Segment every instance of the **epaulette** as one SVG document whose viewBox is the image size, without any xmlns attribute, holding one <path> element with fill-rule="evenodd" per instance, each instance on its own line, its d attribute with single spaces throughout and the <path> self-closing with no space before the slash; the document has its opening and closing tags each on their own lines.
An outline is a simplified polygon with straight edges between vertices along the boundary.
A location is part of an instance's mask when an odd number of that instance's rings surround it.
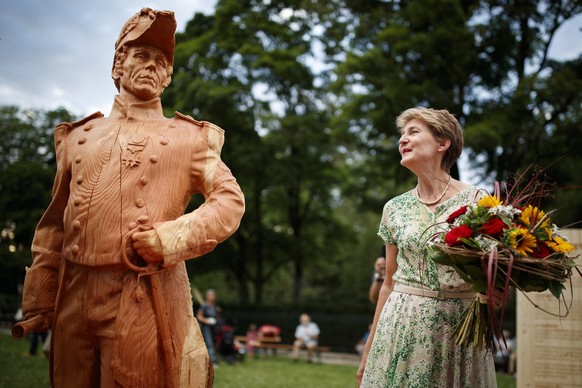
<svg viewBox="0 0 582 388">
<path fill-rule="evenodd" d="M 63 122 L 58 124 L 55 128 L 54 134 L 55 140 L 57 147 L 61 142 L 64 137 L 75 128 L 81 126 L 94 119 L 101 118 L 105 116 L 100 112 L 96 112 L 88 116 L 79 120 L 72 122 Z"/>
<path fill-rule="evenodd" d="M 204 123 L 195 119 L 189 115 L 183 114 L 177 111 L 174 112 L 176 118 L 179 119 L 187 121 L 201 127 L 205 124 Z"/>
<path fill-rule="evenodd" d="M 204 121 L 199 121 L 188 115 L 183 114 L 177 111 L 175 111 L 175 117 L 192 123 L 196 125 L 202 127 L 206 127 L 217 131 L 223 134 L 224 130 L 222 128 L 210 122 Z"/>
<path fill-rule="evenodd" d="M 205 121 L 200 121 L 196 120 L 189 115 L 185 115 L 181 113 L 176 111 L 175 113 L 175 117 L 192 123 L 200 127 L 204 130 L 206 140 L 208 144 L 209 148 L 220 154 L 222 147 L 224 143 L 224 130 L 218 126 L 212 123 Z"/>
</svg>

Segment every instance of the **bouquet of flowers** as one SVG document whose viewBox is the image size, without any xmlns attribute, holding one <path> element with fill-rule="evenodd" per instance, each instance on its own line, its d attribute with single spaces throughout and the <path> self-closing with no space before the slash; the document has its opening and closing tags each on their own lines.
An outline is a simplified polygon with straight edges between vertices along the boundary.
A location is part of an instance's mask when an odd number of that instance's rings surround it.
<svg viewBox="0 0 582 388">
<path fill-rule="evenodd" d="M 471 284 L 477 296 L 464 312 L 461 320 L 454 326 L 453 331 L 457 345 L 470 345 L 488 349 L 492 347 L 495 334 L 500 334 L 504 308 L 511 286 L 523 292 L 550 290 L 553 295 L 559 299 L 576 265 L 574 258 L 567 255 L 575 248 L 560 234 L 560 230 L 551 220 L 550 215 L 528 201 L 533 198 L 522 193 L 512 201 L 500 199 L 500 185 L 496 183 L 494 195 L 485 195 L 477 203 L 463 206 L 451 214 L 439 231 L 430 238 L 430 246 L 439 253 L 433 258 L 436 263 L 452 267 L 465 281 Z M 495 310 L 500 307 L 500 320 L 496 320 Z"/>
</svg>

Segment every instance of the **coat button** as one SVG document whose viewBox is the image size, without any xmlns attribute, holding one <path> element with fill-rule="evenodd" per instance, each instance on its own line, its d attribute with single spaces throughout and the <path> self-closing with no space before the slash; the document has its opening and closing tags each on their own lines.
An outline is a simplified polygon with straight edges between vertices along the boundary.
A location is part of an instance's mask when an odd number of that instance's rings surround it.
<svg viewBox="0 0 582 388">
<path fill-rule="evenodd" d="M 81 228 L 81 222 L 77 220 L 75 220 L 72 224 L 72 226 L 75 231 L 79 231 Z"/>
<path fill-rule="evenodd" d="M 140 179 L 140 183 L 145 186 L 146 185 L 150 182 L 149 181 L 147 177 L 143 176 Z"/>
<path fill-rule="evenodd" d="M 80 249 L 79 245 L 75 244 L 74 244 L 71 249 L 71 253 L 75 256 L 79 255 Z"/>
<path fill-rule="evenodd" d="M 150 219 L 149 216 L 145 215 L 141 216 L 137 220 L 139 224 L 145 224 L 149 223 Z"/>
<path fill-rule="evenodd" d="M 83 129 L 85 131 L 90 131 L 92 129 L 92 125 L 90 124 L 86 125 Z"/>
<path fill-rule="evenodd" d="M 80 163 L 82 159 L 80 155 L 75 158 L 75 163 L 78 164 Z"/>
<path fill-rule="evenodd" d="M 78 144 L 84 144 L 86 141 L 87 140 L 86 137 L 82 137 L 78 140 Z"/>
<path fill-rule="evenodd" d="M 74 198 L 73 202 L 75 206 L 79 206 L 81 203 L 81 199 L 77 197 L 75 198 Z"/>
<path fill-rule="evenodd" d="M 132 221 L 132 223 L 131 221 L 128 225 L 128 229 L 131 230 L 135 229 L 138 226 L 137 223 Z"/>
<path fill-rule="evenodd" d="M 150 157 L 150 161 L 153 163 L 157 163 L 159 159 L 160 158 L 156 155 L 151 155 Z"/>
<path fill-rule="evenodd" d="M 145 206 L 145 200 L 141 198 L 137 199 L 135 203 L 138 208 L 141 208 Z"/>
<path fill-rule="evenodd" d="M 83 177 L 82 175 L 78 175 L 77 178 L 76 182 L 78 183 L 76 184 L 81 184 L 83 181 Z"/>
<path fill-rule="evenodd" d="M 170 141 L 166 138 L 161 138 L 160 140 L 160 144 L 163 145 L 167 145 L 169 142 Z"/>
</svg>

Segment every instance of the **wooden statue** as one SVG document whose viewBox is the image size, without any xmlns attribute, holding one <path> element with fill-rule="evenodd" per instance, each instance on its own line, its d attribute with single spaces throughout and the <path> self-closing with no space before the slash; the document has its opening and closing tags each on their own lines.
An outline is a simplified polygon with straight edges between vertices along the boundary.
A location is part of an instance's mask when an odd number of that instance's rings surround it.
<svg viewBox="0 0 582 388">
<path fill-rule="evenodd" d="M 244 197 L 229 168 L 220 160 L 225 131 L 215 125 L 178 113 L 172 118 L 163 117 L 160 96 L 171 80 L 176 26 L 173 12 L 144 8 L 126 22 L 116 43 L 112 77 L 119 91 L 108 118 L 98 112 L 76 122 L 59 124 L 55 130 L 57 167 L 52 200 L 37 227 L 32 246 L 33 263 L 26 273 L 22 306 L 24 321 L 13 329 L 14 336 L 23 336 L 29 331 L 52 330 L 50 363 L 52 385 L 56 387 L 212 387 L 213 369 L 196 320 L 193 315 L 190 287 L 184 261 L 208 253 L 237 230 L 244 211 Z M 193 194 L 202 194 L 206 202 L 191 213 L 183 214 Z"/>
</svg>

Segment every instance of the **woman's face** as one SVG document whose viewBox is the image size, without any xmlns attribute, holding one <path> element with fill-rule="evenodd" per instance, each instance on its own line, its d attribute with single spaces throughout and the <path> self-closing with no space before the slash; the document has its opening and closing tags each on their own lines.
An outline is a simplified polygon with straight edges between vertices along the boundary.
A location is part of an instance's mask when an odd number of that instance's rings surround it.
<svg viewBox="0 0 582 388">
<path fill-rule="evenodd" d="M 399 140 L 399 151 L 401 155 L 401 165 L 406 167 L 414 171 L 416 166 L 435 165 L 439 167 L 446 148 L 443 147 L 443 142 L 439 142 L 433 135 L 428 126 L 422 121 L 418 119 L 411 119 L 404 127 L 401 132 L 401 136 Z"/>
</svg>

